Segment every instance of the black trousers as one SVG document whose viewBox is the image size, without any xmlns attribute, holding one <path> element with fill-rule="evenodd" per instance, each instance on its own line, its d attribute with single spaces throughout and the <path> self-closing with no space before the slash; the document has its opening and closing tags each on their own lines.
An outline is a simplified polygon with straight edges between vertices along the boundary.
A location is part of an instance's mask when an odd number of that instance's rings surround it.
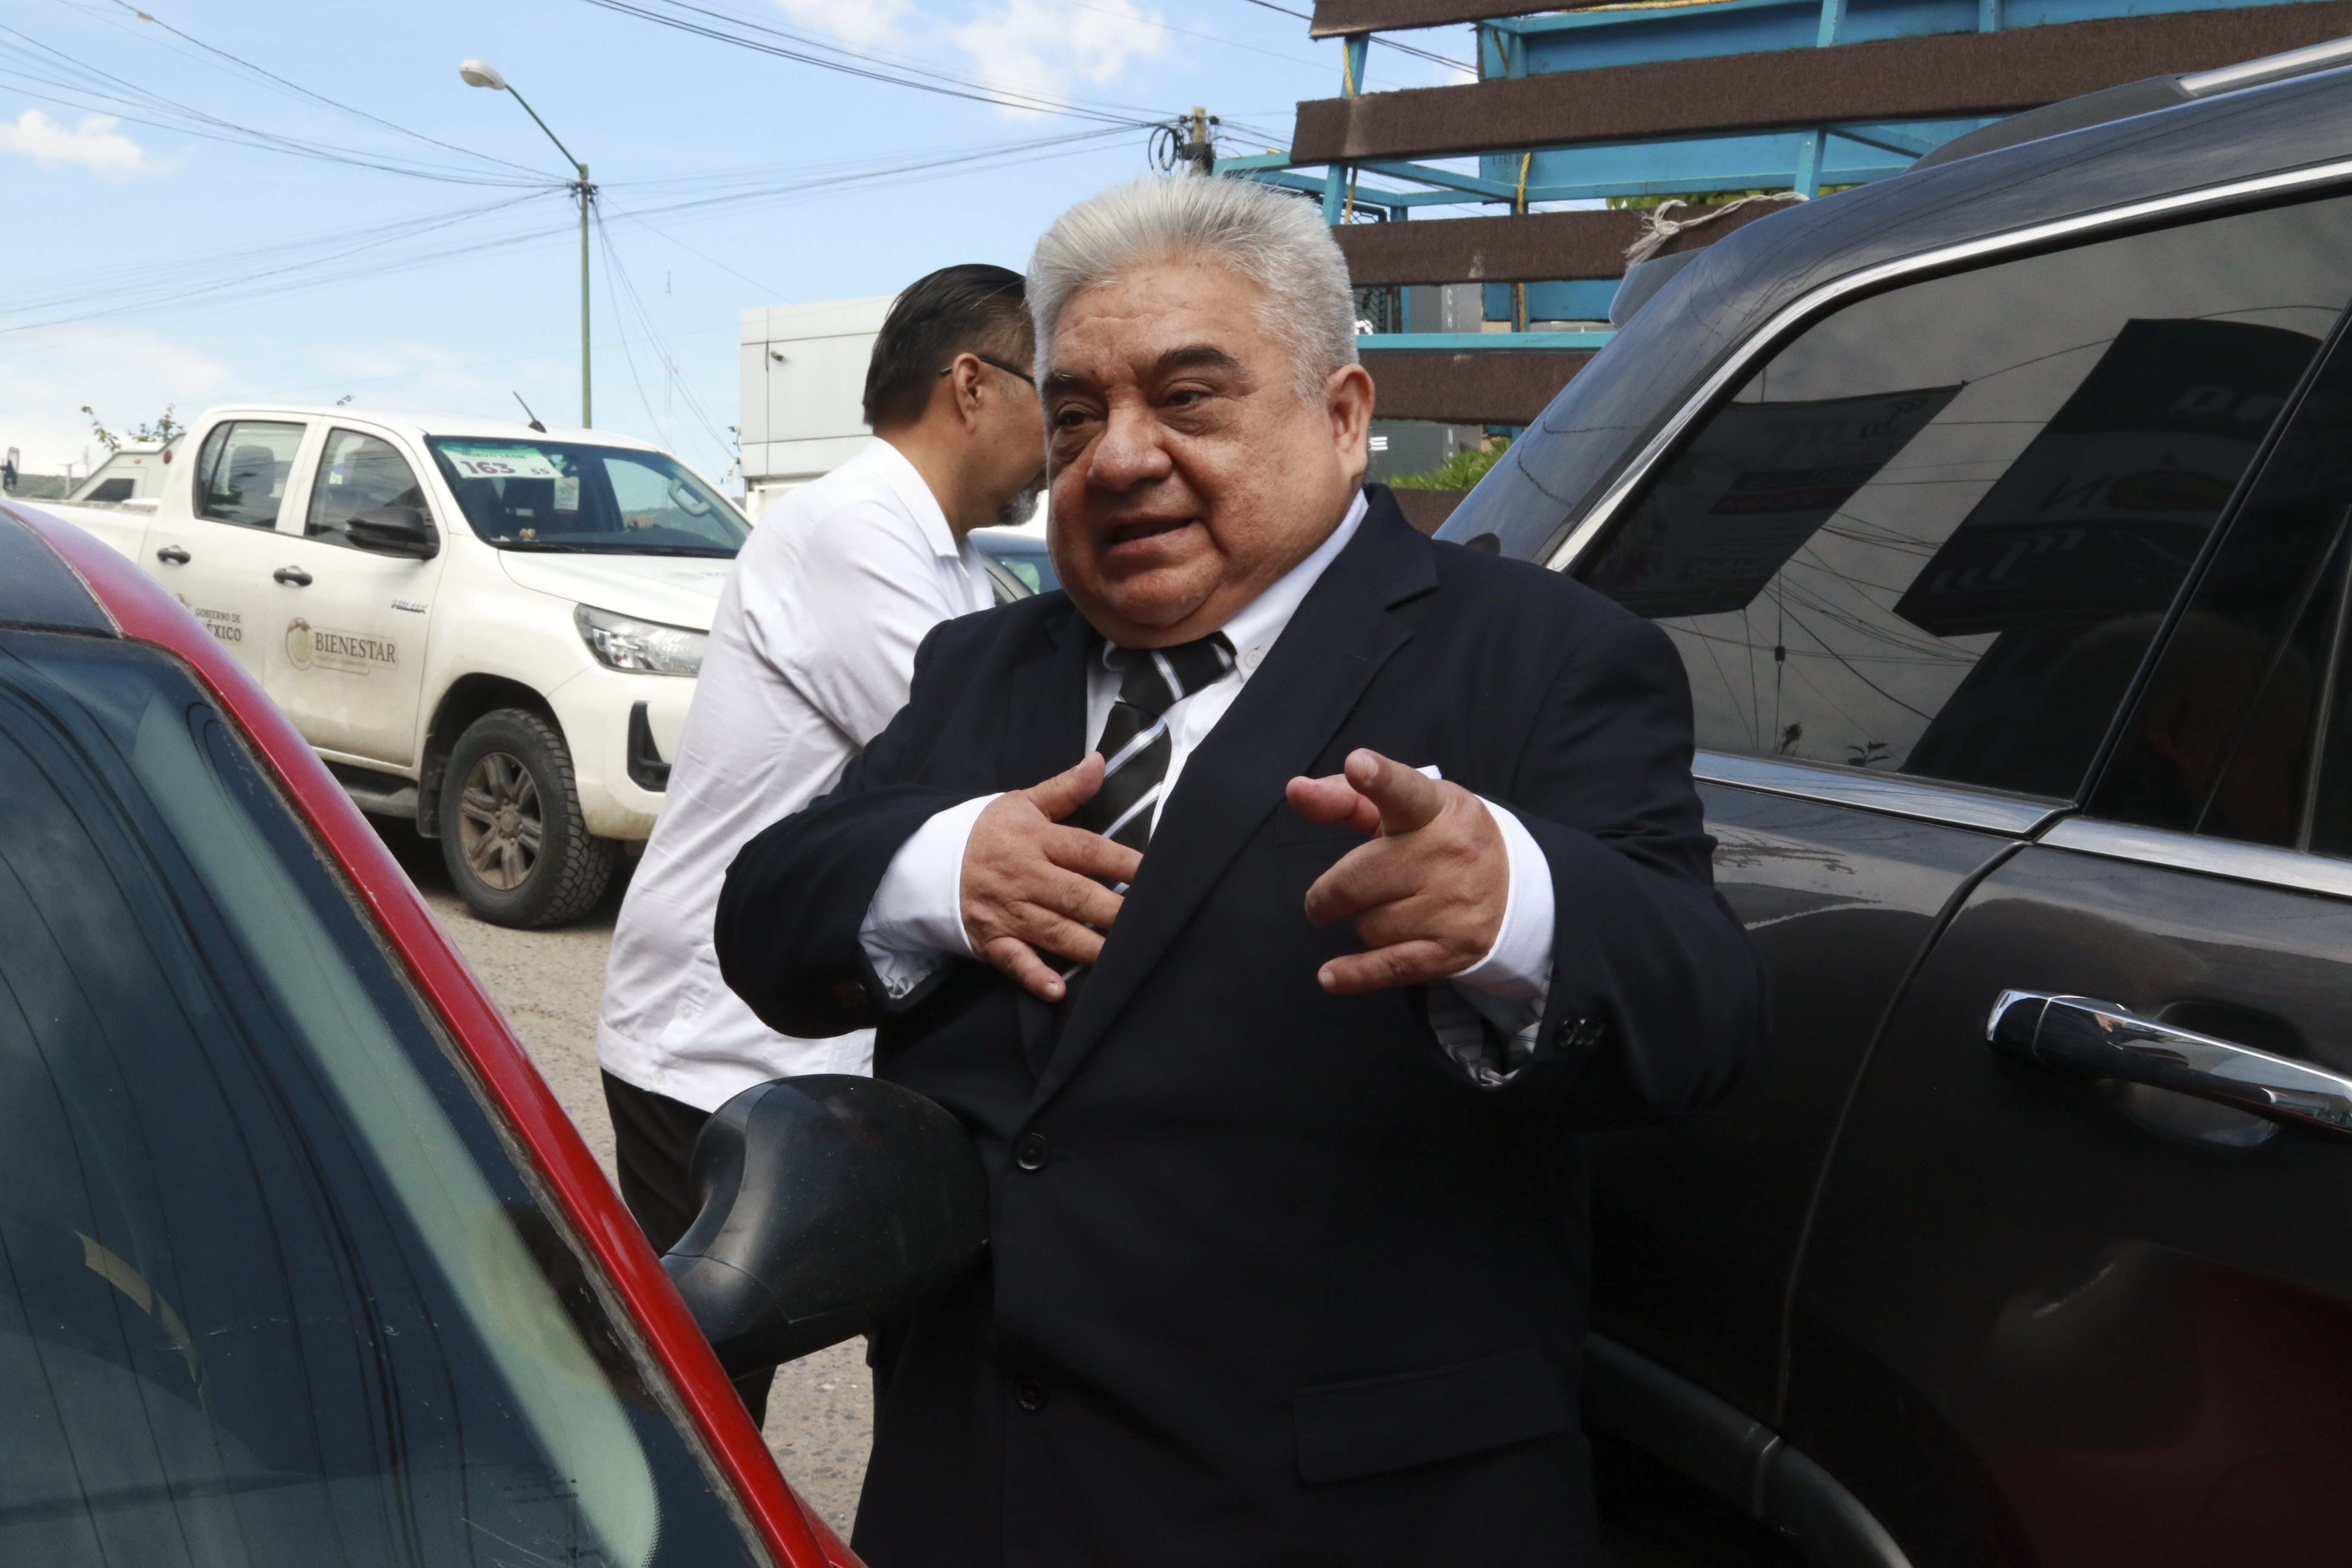
<svg viewBox="0 0 2352 1568">
<path fill-rule="evenodd" d="M 620 1191 L 626 1205 L 657 1254 L 667 1252 L 690 1226 L 698 1207 L 688 1176 L 692 1144 L 710 1113 L 623 1081 L 607 1072 L 601 1077 L 614 1133 Z M 770 1367 L 733 1380 L 756 1426 L 762 1424 L 774 1371 Z"/>
</svg>

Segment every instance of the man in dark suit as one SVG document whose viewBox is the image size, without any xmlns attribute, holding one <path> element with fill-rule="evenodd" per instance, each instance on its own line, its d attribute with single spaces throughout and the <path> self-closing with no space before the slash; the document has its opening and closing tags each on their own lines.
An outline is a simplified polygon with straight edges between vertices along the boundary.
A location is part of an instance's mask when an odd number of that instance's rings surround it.
<svg viewBox="0 0 2352 1568">
<path fill-rule="evenodd" d="M 730 870 L 716 933 L 726 980 L 772 1027 L 802 1037 L 877 1026 L 876 1072 L 946 1105 L 973 1131 L 996 1198 L 987 1273 L 876 1337 L 876 1437 L 855 1545 L 877 1568 L 1586 1563 L 1592 1554 L 1589 1474 L 1575 1413 L 1587 1268 L 1573 1126 L 1685 1111 L 1725 1089 L 1762 1029 L 1761 975 L 1744 934 L 1712 891 L 1682 668 L 1664 635 L 1562 576 L 1423 540 L 1363 476 L 1373 389 L 1356 359 L 1346 268 L 1310 205 L 1244 182 L 1193 178 L 1127 186 L 1072 209 L 1042 239 L 1029 272 L 1053 468 L 1053 557 L 1067 590 L 941 626 L 922 647 L 908 704 L 828 795 L 752 839 Z"/>
</svg>

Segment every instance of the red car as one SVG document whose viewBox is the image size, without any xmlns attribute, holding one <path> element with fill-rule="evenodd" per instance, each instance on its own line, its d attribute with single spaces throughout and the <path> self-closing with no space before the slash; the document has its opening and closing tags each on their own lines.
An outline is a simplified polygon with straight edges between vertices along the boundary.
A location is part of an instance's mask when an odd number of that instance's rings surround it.
<svg viewBox="0 0 2352 1568">
<path fill-rule="evenodd" d="M 857 1560 L 788 1489 L 687 1307 L 499 1013 L 339 785 L 254 683 L 178 605 L 113 551 L 33 510 L 0 505 L 0 1562 L 34 1564 L 373 1564 L 851 1565 Z"/>
</svg>

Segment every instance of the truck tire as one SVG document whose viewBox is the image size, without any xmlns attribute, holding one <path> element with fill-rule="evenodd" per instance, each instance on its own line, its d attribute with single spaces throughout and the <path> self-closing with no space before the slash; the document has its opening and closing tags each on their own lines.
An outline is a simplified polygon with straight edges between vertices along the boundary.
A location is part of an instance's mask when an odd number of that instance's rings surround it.
<svg viewBox="0 0 2352 1568">
<path fill-rule="evenodd" d="M 490 923 L 517 928 L 540 928 L 577 919 L 595 905 L 611 880 L 618 858 L 618 844 L 589 834 L 580 807 L 572 762 L 562 734 L 549 720 L 523 709 L 500 709 L 482 716 L 463 731 L 450 755 L 439 802 L 442 855 L 457 890 L 473 914 Z"/>
</svg>

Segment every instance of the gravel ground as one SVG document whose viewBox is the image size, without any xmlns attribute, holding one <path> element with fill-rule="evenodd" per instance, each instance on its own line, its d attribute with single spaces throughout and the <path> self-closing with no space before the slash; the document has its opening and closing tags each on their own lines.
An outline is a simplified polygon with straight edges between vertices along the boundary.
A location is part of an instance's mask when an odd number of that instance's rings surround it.
<svg viewBox="0 0 2352 1568">
<path fill-rule="evenodd" d="M 524 931 L 493 926 L 474 919 L 453 892 L 436 844 L 421 839 L 407 825 L 372 818 L 501 1009 L 609 1176 L 614 1172 L 614 1140 L 598 1076 L 594 1034 L 606 958 L 622 888 L 618 883 L 595 911 L 580 922 L 557 930 Z M 763 1434 L 784 1472 L 805 1500 L 845 1537 L 853 1519 L 871 1439 L 870 1387 L 860 1339 L 780 1368 Z"/>
</svg>

